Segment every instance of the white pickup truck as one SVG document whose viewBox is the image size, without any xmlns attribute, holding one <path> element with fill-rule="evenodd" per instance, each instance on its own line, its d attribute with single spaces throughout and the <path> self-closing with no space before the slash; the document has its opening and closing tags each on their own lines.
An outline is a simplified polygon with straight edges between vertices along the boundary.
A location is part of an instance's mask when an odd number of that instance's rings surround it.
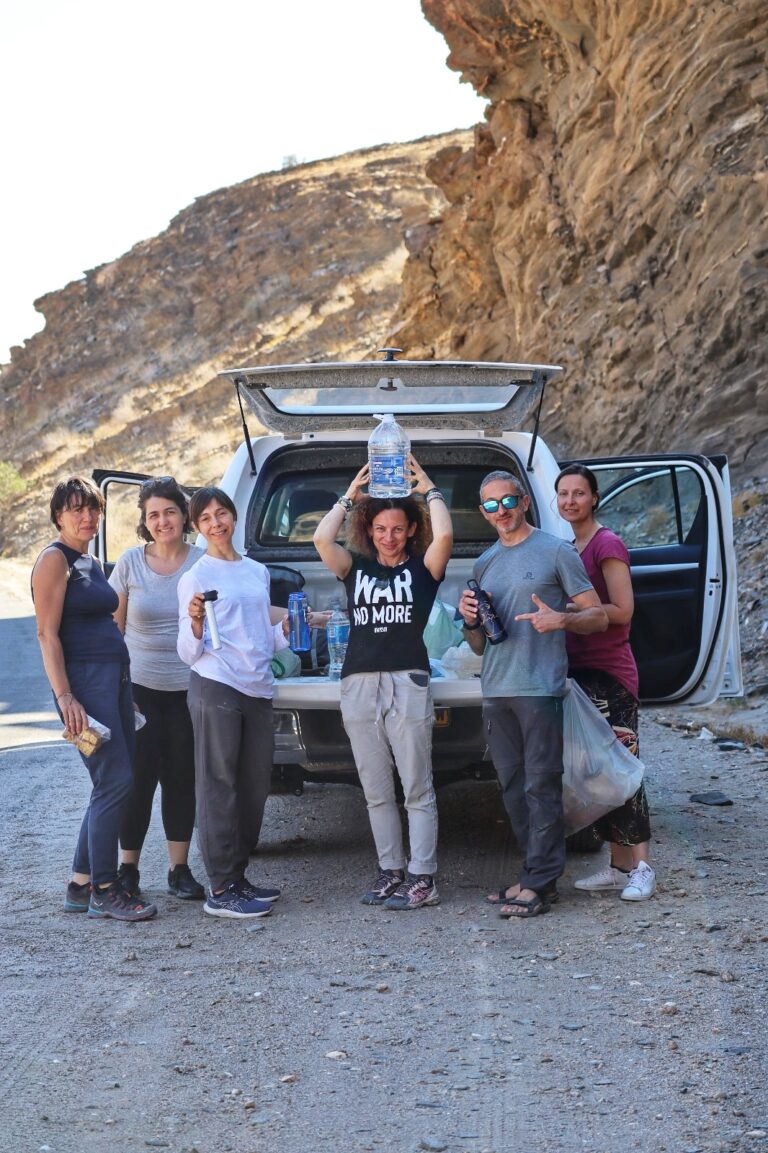
<svg viewBox="0 0 768 1153">
<path fill-rule="evenodd" d="M 560 465 L 537 433 L 544 389 L 563 372 L 559 366 L 477 362 L 396 361 L 393 350 L 384 350 L 387 360 L 241 368 L 221 374 L 233 380 L 245 436 L 220 483 L 239 509 L 234 547 L 272 569 L 274 603 L 287 603 L 287 591 L 303 578 L 311 607 L 321 609 L 340 599 L 340 586 L 322 565 L 312 544 L 313 530 L 364 462 L 376 412 L 392 411 L 411 438 L 414 454 L 447 499 L 455 528 L 455 545 L 440 598 L 455 606 L 476 558 L 496 537 L 478 511 L 480 479 L 491 469 L 505 468 L 516 475 L 531 498 L 530 519 L 538 527 L 568 539 L 571 531 L 557 514 L 553 487 Z M 631 638 L 640 673 L 641 698 L 647 702 L 709 703 L 719 695 L 741 692 L 736 573 L 727 460 L 688 453 L 589 459 L 601 487 L 600 521 L 621 535 L 630 552 L 636 606 Z M 357 780 L 351 753 L 340 719 L 338 682 L 329 680 L 322 667 L 312 667 L 296 678 L 276 680 L 274 697 L 276 732 L 275 786 L 300 792 L 304 781 Z M 482 732 L 479 678 L 474 676 L 433 678 L 435 714 L 434 768 L 437 784 L 464 776 L 493 776 Z M 107 500 L 107 510 L 95 548 L 108 567 L 135 538 L 136 487 L 146 475 L 102 470 L 93 473 Z M 247 407 L 270 432 L 251 439 L 247 429 Z M 157 473 L 167 472 L 167 462 L 157 461 Z"/>
</svg>

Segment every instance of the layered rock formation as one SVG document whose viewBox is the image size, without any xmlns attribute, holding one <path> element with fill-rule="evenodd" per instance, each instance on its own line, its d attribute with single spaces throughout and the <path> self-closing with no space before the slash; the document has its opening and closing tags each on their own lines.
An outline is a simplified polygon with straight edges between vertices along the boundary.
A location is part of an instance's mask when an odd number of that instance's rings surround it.
<svg viewBox="0 0 768 1153">
<path fill-rule="evenodd" d="M 44 496 L 59 477 L 98 466 L 175 473 L 192 484 L 218 481 L 242 432 L 232 385 L 215 378 L 218 371 L 244 364 L 372 357 L 385 339 L 398 298 L 406 252 L 402 233 L 417 222 L 440 213 L 447 201 L 424 171 L 434 151 L 470 144 L 468 133 L 454 133 L 403 145 L 385 146 L 265 175 L 203 197 L 179 214 L 161 236 L 137 244 L 128 254 L 35 302 L 47 321 L 44 330 L 13 351 L 12 362 L 0 375 L 0 551 L 17 556 L 49 536 Z"/>
<path fill-rule="evenodd" d="M 451 46 L 448 63 L 490 101 L 486 123 L 476 129 L 473 147 L 446 146 L 427 168 L 451 203 L 440 218 L 410 231 L 401 305 L 391 338 L 414 355 L 560 361 L 568 373 L 547 407 L 543 430 L 570 453 L 685 449 L 727 451 L 739 476 L 764 472 L 768 461 L 765 376 L 768 269 L 766 140 L 768 84 L 765 8 L 760 0 L 687 4 L 669 0 L 619 5 L 602 0 L 422 0 L 422 10 Z"/>
</svg>

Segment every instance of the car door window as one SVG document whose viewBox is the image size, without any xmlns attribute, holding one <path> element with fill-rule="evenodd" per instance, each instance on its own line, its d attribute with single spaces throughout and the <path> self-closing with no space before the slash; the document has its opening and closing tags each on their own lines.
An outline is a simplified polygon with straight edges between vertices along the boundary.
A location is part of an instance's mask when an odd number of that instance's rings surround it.
<svg viewBox="0 0 768 1153">
<path fill-rule="evenodd" d="M 623 538 L 628 550 L 690 543 L 695 535 L 704 493 L 700 479 L 692 469 L 684 467 L 616 468 L 601 470 L 599 476 L 601 499 L 598 514 L 599 521 Z"/>
<path fill-rule="evenodd" d="M 112 565 L 126 549 L 135 546 L 138 542 L 136 529 L 139 519 L 138 501 L 139 489 L 137 484 L 127 484 L 120 482 L 109 482 L 107 486 L 107 511 L 104 524 L 105 534 L 105 563 Z"/>
</svg>

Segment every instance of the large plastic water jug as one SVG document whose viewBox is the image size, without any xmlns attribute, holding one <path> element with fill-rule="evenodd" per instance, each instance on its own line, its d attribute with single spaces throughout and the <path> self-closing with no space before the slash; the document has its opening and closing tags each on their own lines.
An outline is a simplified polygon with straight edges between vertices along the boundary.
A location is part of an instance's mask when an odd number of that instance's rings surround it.
<svg viewBox="0 0 768 1153">
<path fill-rule="evenodd" d="M 406 463 L 410 450 L 410 441 L 404 430 L 396 422 L 392 413 L 380 415 L 375 414 L 380 423 L 370 436 L 368 443 L 369 475 L 368 493 L 373 498 L 403 498 L 411 493 L 411 485 L 406 474 Z"/>
</svg>

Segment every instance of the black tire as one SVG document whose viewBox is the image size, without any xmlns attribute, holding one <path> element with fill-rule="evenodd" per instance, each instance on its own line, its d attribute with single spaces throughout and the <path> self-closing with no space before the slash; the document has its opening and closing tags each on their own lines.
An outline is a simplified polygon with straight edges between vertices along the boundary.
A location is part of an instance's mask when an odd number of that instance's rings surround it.
<svg viewBox="0 0 768 1153">
<path fill-rule="evenodd" d="M 566 840 L 566 848 L 568 852 L 583 853 L 595 853 L 601 850 L 604 842 L 598 833 L 594 825 L 590 825 L 567 837 Z"/>
</svg>

